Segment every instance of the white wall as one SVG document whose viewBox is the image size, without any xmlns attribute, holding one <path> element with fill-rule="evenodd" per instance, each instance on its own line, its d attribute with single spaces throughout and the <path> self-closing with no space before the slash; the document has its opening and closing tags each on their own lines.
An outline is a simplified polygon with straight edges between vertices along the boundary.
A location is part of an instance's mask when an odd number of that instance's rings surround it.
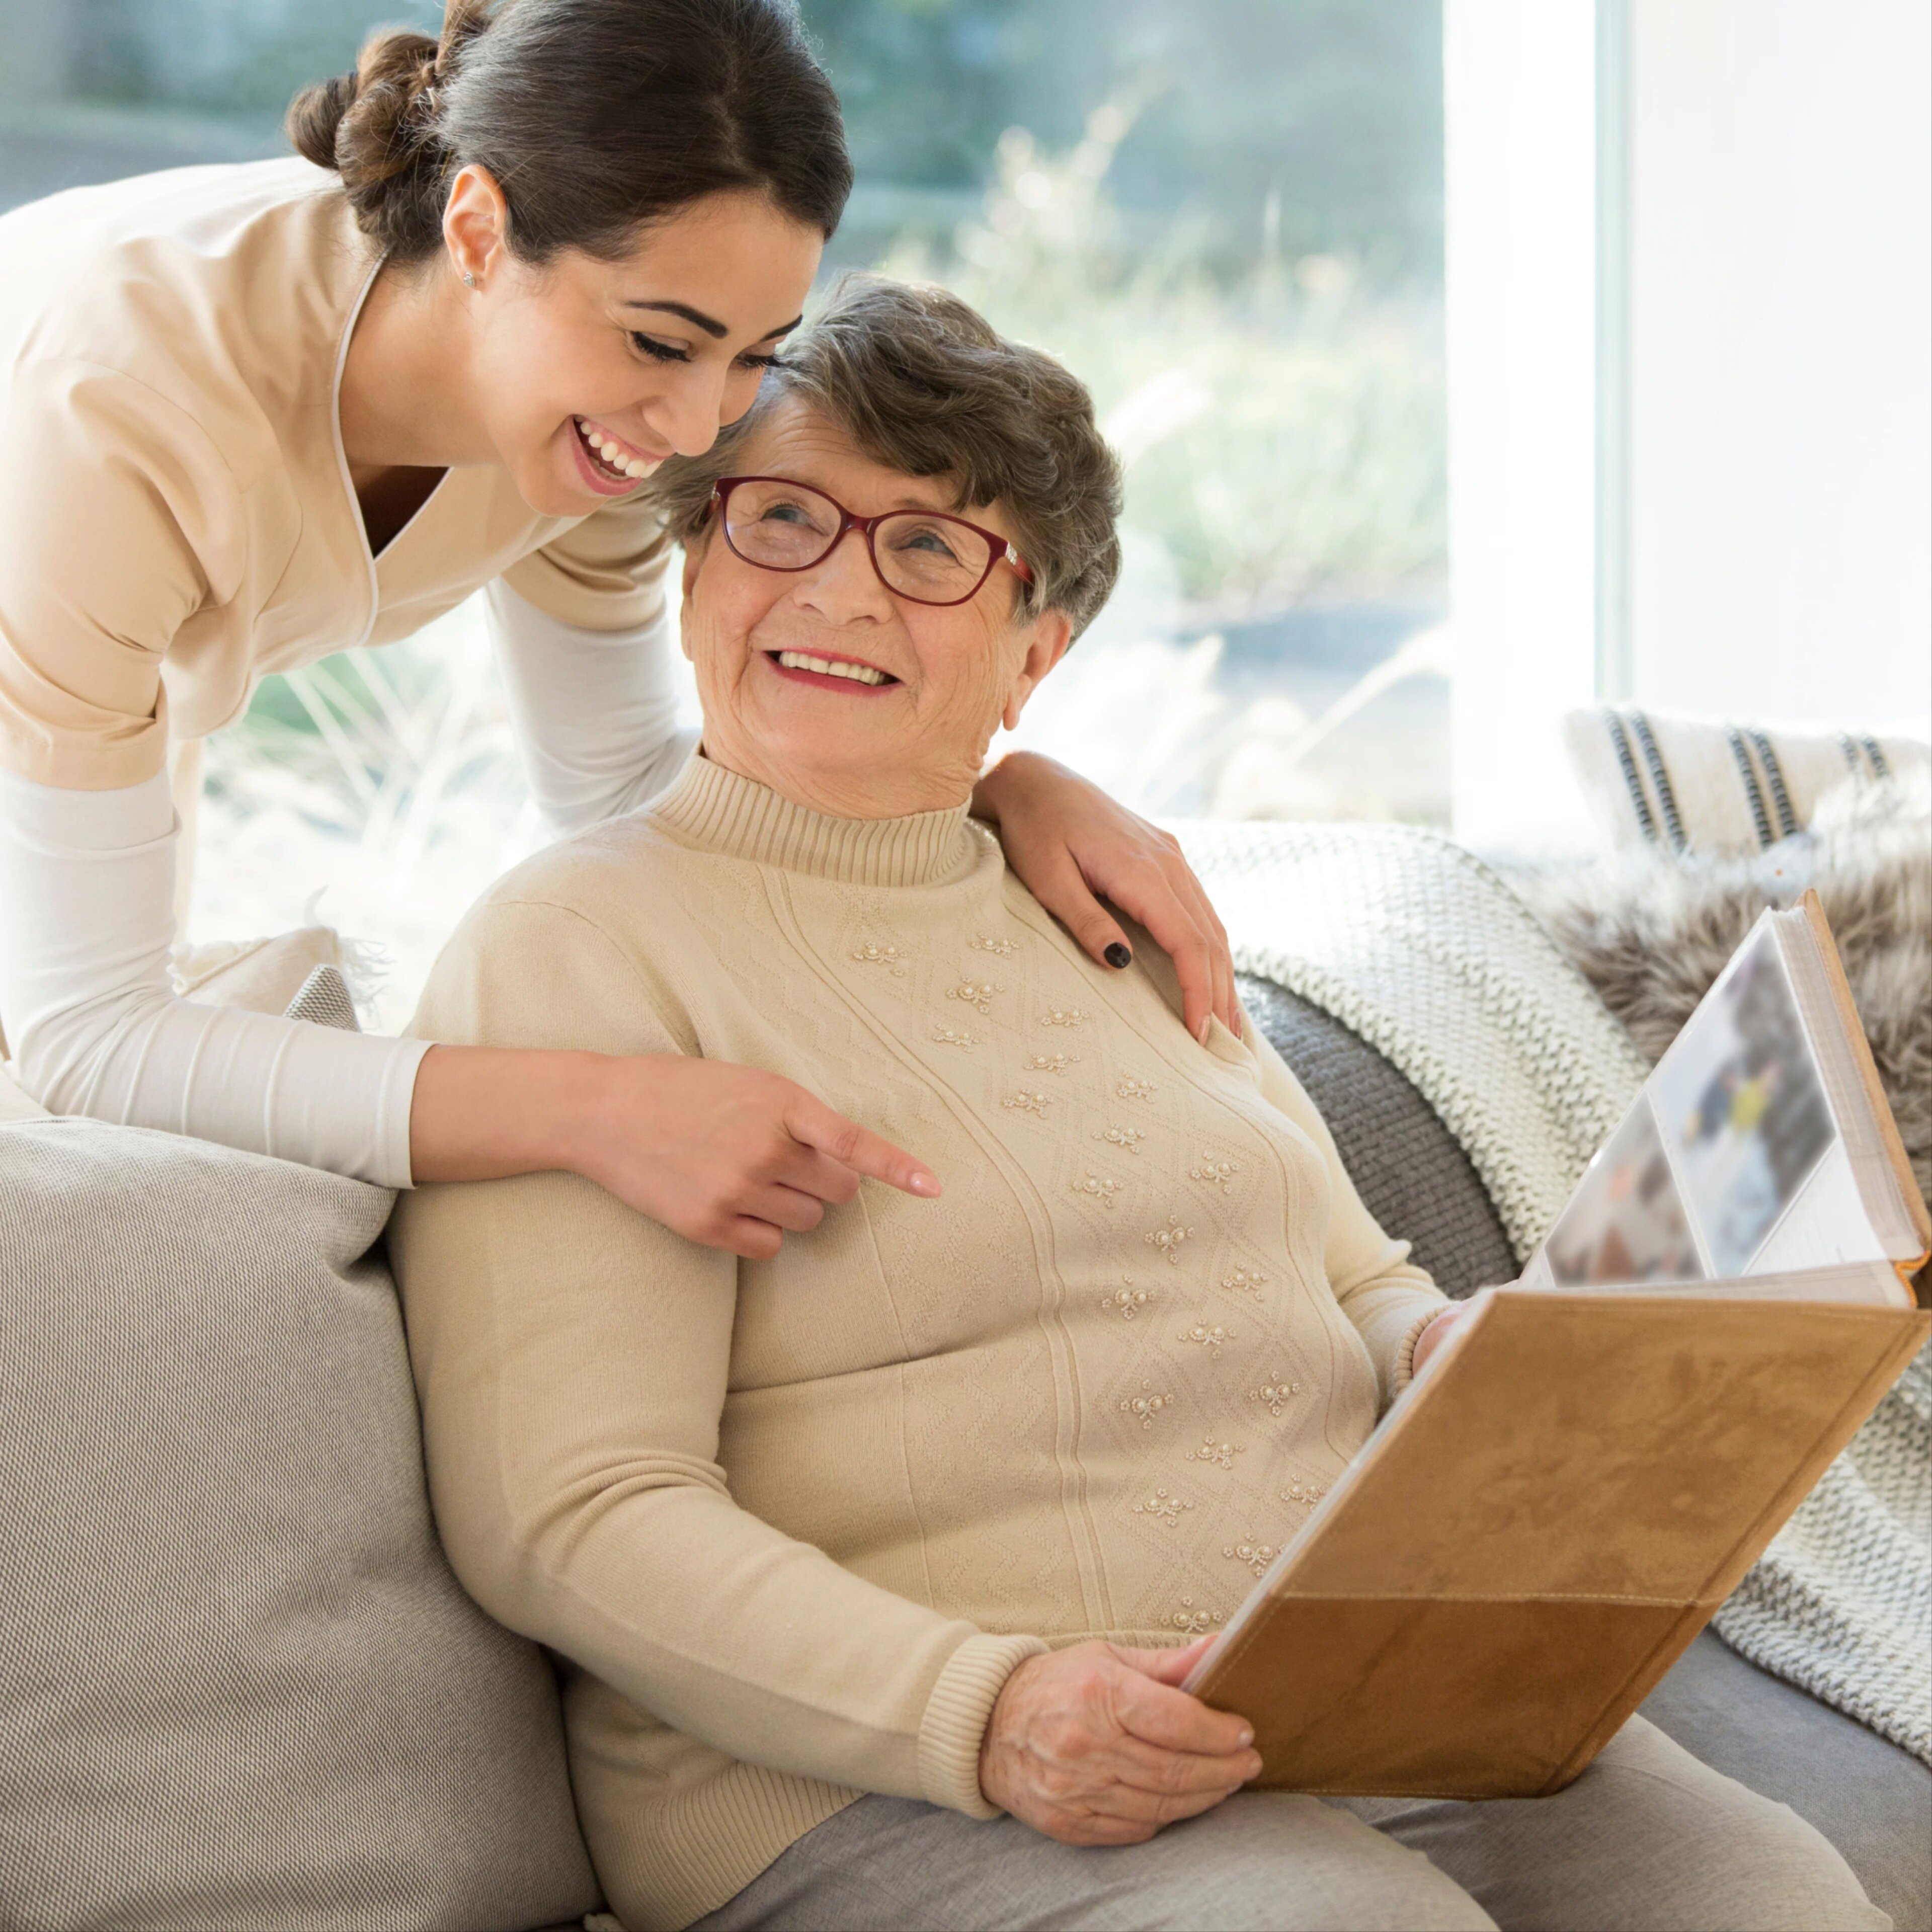
<svg viewBox="0 0 1932 1932">
<path fill-rule="evenodd" d="M 1882 722 L 1932 708 L 1932 6 L 1925 0 L 1631 0 L 1629 219 L 1629 695 L 1661 709 Z"/>
</svg>

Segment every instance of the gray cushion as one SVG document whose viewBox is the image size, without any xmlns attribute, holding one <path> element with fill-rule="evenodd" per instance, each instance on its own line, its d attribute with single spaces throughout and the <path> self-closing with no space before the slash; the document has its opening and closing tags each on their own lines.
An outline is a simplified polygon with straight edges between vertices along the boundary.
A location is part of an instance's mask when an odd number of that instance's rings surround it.
<svg viewBox="0 0 1932 1932">
<path fill-rule="evenodd" d="M 1899 1932 L 1932 1932 L 1932 1769 L 1869 1730 L 1746 1661 L 1708 1630 L 1700 1635 L 1641 1707 L 1645 1715 L 1702 1761 L 1762 1795 L 1786 1804 L 1820 1830 L 1845 1857 L 1875 1904 L 1892 1917 Z"/>
<path fill-rule="evenodd" d="M 1243 976 L 1238 986 L 1250 1015 L 1298 1077 L 1336 1140 L 1344 1166 L 1366 1207 L 1386 1232 L 1412 1244 L 1412 1258 L 1453 1298 L 1515 1279 L 1519 1270 L 1504 1229 L 1468 1156 L 1420 1094 L 1381 1054 L 1323 1010 L 1270 981 Z"/>
<path fill-rule="evenodd" d="M 68 1119 L 0 1126 L 0 1925 L 37 1929 L 525 1928 L 578 1917 L 598 1899 L 572 1808 L 553 1675 L 539 1652 L 487 1620 L 456 1585 L 434 1538 L 424 1494 L 413 1394 L 394 1290 L 376 1244 L 392 1197 L 350 1180 L 176 1137 Z"/>
</svg>

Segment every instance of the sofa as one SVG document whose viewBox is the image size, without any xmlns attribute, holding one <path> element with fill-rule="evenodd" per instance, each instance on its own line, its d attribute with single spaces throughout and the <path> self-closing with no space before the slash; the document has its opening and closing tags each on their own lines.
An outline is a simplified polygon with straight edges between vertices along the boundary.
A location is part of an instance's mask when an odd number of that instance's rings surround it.
<svg viewBox="0 0 1932 1932">
<path fill-rule="evenodd" d="M 0 1924 L 22 1932 L 379 1928 L 513 1932 L 583 1922 L 602 1908 L 573 1810 L 554 1673 L 537 1646 L 492 1623 L 464 1595 L 440 1552 L 425 1495 L 407 1351 L 381 1238 L 391 1197 L 358 1183 L 158 1133 L 42 1115 L 0 1078 L 0 1586 L 9 1640 L 0 1650 Z M 1646 1714 L 1704 1760 L 1807 1816 L 1836 1845 L 1899 1928 L 1932 1929 L 1932 1768 L 1727 1650 L 1706 1632 L 1645 1703 Z M 1246 980 L 1244 997 L 1323 1111 L 1367 1204 L 1454 1295 L 1516 1274 L 1504 1226 L 1464 1151 L 1396 1068 L 1324 1011 L 1276 985 Z"/>
</svg>

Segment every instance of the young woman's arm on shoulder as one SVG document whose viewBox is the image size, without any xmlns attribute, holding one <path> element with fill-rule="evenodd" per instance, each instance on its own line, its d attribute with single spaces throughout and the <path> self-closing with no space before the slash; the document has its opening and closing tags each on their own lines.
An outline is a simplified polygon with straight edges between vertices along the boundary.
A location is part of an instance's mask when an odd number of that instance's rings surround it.
<svg viewBox="0 0 1932 1932">
<path fill-rule="evenodd" d="M 580 1172 L 690 1239 L 754 1256 L 775 1254 L 784 1232 L 815 1226 L 825 1202 L 848 1200 L 865 1174 L 920 1194 L 939 1191 L 922 1166 L 785 1080 L 754 1070 L 670 1055 L 627 1056 L 467 1046 L 368 1036 L 176 998 L 168 979 L 178 827 L 164 775 L 121 790 L 94 792 L 53 788 L 0 771 L 0 1014 L 22 1083 L 50 1110 L 177 1132 L 398 1188 L 421 1180 L 480 1180 L 557 1168 Z"/>
<path fill-rule="evenodd" d="M 165 774 L 126 788 L 68 790 L 0 772 L 0 1013 L 22 1082 L 49 1110 L 182 1133 L 395 1187 L 409 1185 L 411 1093 L 427 1043 L 358 1034 L 176 998 L 169 981 L 178 828 Z"/>
<path fill-rule="evenodd" d="M 563 838 L 636 808 L 673 783 L 696 746 L 698 733 L 676 728 L 677 696 L 672 664 L 676 622 L 664 605 L 641 622 L 612 630 L 590 629 L 556 619 L 500 579 L 486 592 L 490 629 L 518 751 L 531 791 L 550 830 Z"/>
<path fill-rule="evenodd" d="M 674 782 L 696 744 L 697 732 L 676 730 L 676 620 L 665 582 L 672 550 L 660 511 L 646 496 L 620 500 L 576 524 L 511 567 L 487 592 L 490 632 L 509 706 L 512 729 L 532 794 L 551 831 L 565 837 L 636 808 Z"/>
</svg>

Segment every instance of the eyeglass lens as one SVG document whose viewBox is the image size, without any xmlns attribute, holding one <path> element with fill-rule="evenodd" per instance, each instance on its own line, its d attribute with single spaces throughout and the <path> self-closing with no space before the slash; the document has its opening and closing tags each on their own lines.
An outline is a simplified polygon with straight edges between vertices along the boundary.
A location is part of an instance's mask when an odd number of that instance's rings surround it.
<svg viewBox="0 0 1932 1932">
<path fill-rule="evenodd" d="M 956 602 L 970 595 L 987 574 L 992 560 L 992 547 L 976 531 L 946 517 L 915 512 L 900 512 L 882 518 L 872 531 L 872 550 L 878 573 L 890 590 L 913 601 L 935 603 Z M 842 524 L 841 511 L 831 500 L 803 485 L 756 478 L 733 487 L 726 506 L 725 532 L 732 548 L 750 562 L 780 571 L 806 569 L 823 559 L 836 542 Z"/>
</svg>

